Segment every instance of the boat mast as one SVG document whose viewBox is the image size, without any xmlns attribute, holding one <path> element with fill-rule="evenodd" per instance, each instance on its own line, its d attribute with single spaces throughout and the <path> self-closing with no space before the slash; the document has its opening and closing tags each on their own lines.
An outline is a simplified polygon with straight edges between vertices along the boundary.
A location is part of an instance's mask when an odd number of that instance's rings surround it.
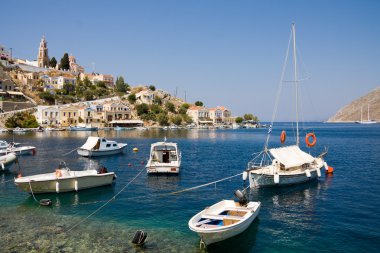
<svg viewBox="0 0 380 253">
<path fill-rule="evenodd" d="M 367 105 L 368 107 L 368 121 L 370 121 L 369 110 L 369 104 Z"/>
<path fill-rule="evenodd" d="M 295 27 L 295 23 L 292 24 L 293 43 L 293 49 L 294 67 L 294 74 L 295 90 L 296 108 L 296 145 L 299 146 L 299 131 L 298 106 L 298 87 L 297 68 L 296 49 L 296 44 Z"/>
</svg>

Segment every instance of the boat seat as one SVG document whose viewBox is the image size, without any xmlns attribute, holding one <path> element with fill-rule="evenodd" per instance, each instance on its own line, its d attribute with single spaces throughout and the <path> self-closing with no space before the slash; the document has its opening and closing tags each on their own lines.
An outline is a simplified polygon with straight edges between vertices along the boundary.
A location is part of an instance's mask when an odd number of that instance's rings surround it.
<svg viewBox="0 0 380 253">
<path fill-rule="evenodd" d="M 241 220 L 244 218 L 240 216 L 223 215 L 204 214 L 203 216 L 202 214 L 202 218 L 208 219 L 219 220 L 228 219 Z"/>
</svg>

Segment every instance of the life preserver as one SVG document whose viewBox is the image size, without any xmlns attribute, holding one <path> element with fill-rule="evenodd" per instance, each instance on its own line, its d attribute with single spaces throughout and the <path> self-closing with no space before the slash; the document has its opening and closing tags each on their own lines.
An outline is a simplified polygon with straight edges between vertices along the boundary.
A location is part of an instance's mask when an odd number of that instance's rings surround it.
<svg viewBox="0 0 380 253">
<path fill-rule="evenodd" d="M 62 177 L 62 173 L 61 170 L 57 169 L 56 168 L 56 173 L 55 174 L 57 178 L 60 177 Z"/>
<path fill-rule="evenodd" d="M 307 146 L 310 147 L 311 147 L 315 146 L 317 140 L 315 134 L 313 133 L 308 133 L 306 136 L 305 141 Z M 310 143 L 309 139 L 310 137 L 314 140 Z"/>
<path fill-rule="evenodd" d="M 286 140 L 286 133 L 284 129 L 281 133 L 280 138 L 281 144 L 284 144 Z"/>
</svg>

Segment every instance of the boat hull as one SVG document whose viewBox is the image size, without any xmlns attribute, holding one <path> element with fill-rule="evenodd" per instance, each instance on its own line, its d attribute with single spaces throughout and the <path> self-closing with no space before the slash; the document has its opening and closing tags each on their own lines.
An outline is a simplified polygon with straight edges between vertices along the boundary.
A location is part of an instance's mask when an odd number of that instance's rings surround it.
<svg viewBox="0 0 380 253">
<path fill-rule="evenodd" d="M 193 217 L 189 222 L 189 228 L 198 234 L 203 242 L 208 245 L 222 241 L 233 237 L 238 235 L 246 230 L 252 223 L 255 219 L 259 213 L 261 205 L 258 201 L 257 203 L 259 203 L 252 208 L 241 209 L 237 209 L 241 211 L 249 212 L 248 217 L 244 219 L 242 219 L 238 222 L 232 225 L 224 226 L 216 226 L 213 228 L 203 229 L 195 225 L 199 222 L 200 218 L 209 217 L 207 213 L 210 209 L 211 211 L 215 205 L 205 209 L 205 210 L 198 214 Z M 218 218 L 223 220 L 225 218 Z M 217 206 L 220 202 L 216 204 Z M 228 210 L 229 208 L 225 208 Z"/>
<path fill-rule="evenodd" d="M 310 177 L 307 176 L 306 173 L 301 173 L 289 175 L 280 174 L 279 177 L 279 182 L 275 183 L 274 179 L 274 175 L 260 174 L 258 174 L 250 172 L 249 175 L 250 188 L 263 187 L 267 187 L 286 186 L 304 183 L 307 182 L 317 179 L 318 177 L 317 169 L 313 169 L 315 170 L 310 170 Z"/>
<path fill-rule="evenodd" d="M 0 157 L 0 170 L 4 170 L 2 171 L 8 170 L 10 169 L 16 160 L 17 158 L 15 154 L 13 153 L 8 153 L 8 154 L 1 156 Z"/>
<path fill-rule="evenodd" d="M 31 146 L 28 146 L 24 147 L 17 147 L 4 149 L 0 150 L 0 156 L 5 155 L 11 152 L 16 154 L 17 155 L 22 155 L 35 154 L 36 150 L 36 147 Z"/>
<path fill-rule="evenodd" d="M 89 175 L 80 177 L 60 178 L 49 180 L 33 181 L 33 180 L 25 182 L 18 182 L 16 178 L 15 182 L 16 186 L 20 189 L 29 193 L 31 193 L 30 187 L 32 188 L 33 194 L 50 193 L 57 193 L 64 192 L 77 191 L 90 188 L 98 187 L 112 184 L 114 177 L 114 172 L 101 174 Z"/>
<path fill-rule="evenodd" d="M 146 167 L 147 169 L 147 173 L 150 174 L 179 174 L 179 165 L 173 166 L 169 166 L 163 165 L 165 166 L 159 165 L 151 165 Z"/>
<path fill-rule="evenodd" d="M 100 150 L 88 150 L 79 148 L 77 151 L 78 154 L 85 157 L 91 157 L 106 156 L 119 154 L 123 152 L 126 146 L 124 146 L 124 147 L 112 150 L 98 151 Z"/>
</svg>

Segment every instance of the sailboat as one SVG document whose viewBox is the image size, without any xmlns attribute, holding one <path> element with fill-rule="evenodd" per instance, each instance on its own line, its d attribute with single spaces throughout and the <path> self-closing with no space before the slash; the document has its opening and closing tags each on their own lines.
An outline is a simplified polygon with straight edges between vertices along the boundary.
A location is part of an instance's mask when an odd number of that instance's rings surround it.
<svg viewBox="0 0 380 253">
<path fill-rule="evenodd" d="M 284 146 L 276 148 L 269 148 L 268 145 L 278 105 L 279 95 L 277 97 L 271 123 L 268 132 L 264 148 L 261 152 L 255 154 L 254 158 L 248 163 L 248 167 L 243 173 L 243 180 L 249 179 L 249 183 L 251 188 L 274 186 L 283 186 L 297 184 L 316 179 L 321 176 L 321 168 L 324 166 L 326 170 L 330 169 L 324 159 L 327 151 L 315 157 L 300 149 L 300 142 L 298 118 L 298 87 L 299 83 L 297 69 L 296 43 L 295 26 L 293 22 L 291 32 L 291 38 L 289 42 L 279 88 L 279 93 L 284 81 L 285 67 L 288 61 L 288 57 L 292 41 L 294 66 L 294 77 L 296 108 L 296 141 L 295 145 Z M 314 133 L 309 133 L 306 137 L 306 143 L 310 148 L 316 144 L 316 138 Z M 281 142 L 284 143 L 286 138 L 286 133 L 283 131 L 281 135 Z M 310 142 L 310 137 L 313 140 Z"/>
<path fill-rule="evenodd" d="M 369 105 L 368 103 L 368 113 L 367 111 L 368 118 L 367 120 L 363 120 L 363 109 L 361 106 L 361 119 L 360 121 L 356 121 L 355 123 L 362 124 L 375 124 L 379 122 L 372 120 L 370 120 Z"/>
</svg>

